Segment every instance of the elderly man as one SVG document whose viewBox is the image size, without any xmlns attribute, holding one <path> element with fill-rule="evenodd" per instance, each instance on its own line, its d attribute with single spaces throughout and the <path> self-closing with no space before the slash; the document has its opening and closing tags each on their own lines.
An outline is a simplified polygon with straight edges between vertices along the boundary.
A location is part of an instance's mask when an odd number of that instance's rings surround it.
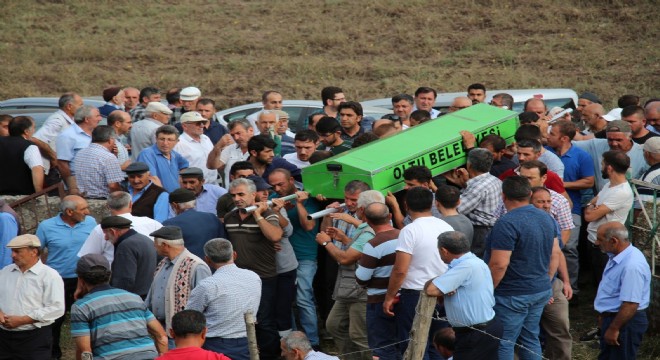
<svg viewBox="0 0 660 360">
<path fill-rule="evenodd" d="M 505 109 L 512 110 L 513 108 L 514 100 L 512 96 L 510 94 L 506 93 L 500 93 L 493 95 L 493 96 L 491 100 L 490 105 L 500 107 Z"/>
<path fill-rule="evenodd" d="M 270 90 L 266 91 L 262 94 L 262 101 L 263 109 L 260 111 L 249 115 L 246 119 L 250 122 L 251 126 L 256 130 L 254 136 L 264 132 L 259 129 L 257 125 L 259 117 L 263 111 L 274 110 L 281 110 L 283 105 L 283 96 L 277 91 Z"/>
<path fill-rule="evenodd" d="M 148 217 L 142 216 L 135 216 L 131 214 L 132 206 L 132 202 L 130 194 L 122 191 L 119 191 L 109 194 L 106 205 L 112 216 L 121 216 L 131 221 L 131 228 L 141 234 L 146 236 L 162 227 L 161 223 Z M 91 232 L 85 241 L 77 255 L 81 257 L 87 254 L 101 254 L 108 259 L 109 263 L 113 263 L 115 250 L 112 243 L 105 240 L 105 235 L 99 223 Z"/>
<path fill-rule="evenodd" d="M 599 314 L 599 322 L 601 331 L 599 359 L 635 359 L 642 337 L 648 326 L 648 322 L 645 310 L 650 304 L 650 288 L 651 274 L 647 260 L 643 253 L 629 242 L 628 231 L 624 225 L 619 222 L 610 222 L 599 225 L 596 244 L 609 258 L 594 301 L 594 308 Z"/>
<path fill-rule="evenodd" d="M 188 161 L 190 166 L 194 166 L 203 170 L 205 183 L 213 184 L 217 183 L 218 175 L 217 169 L 207 169 L 207 159 L 214 146 L 210 139 L 203 133 L 205 124 L 208 124 L 208 120 L 204 118 L 197 111 L 189 111 L 182 115 L 180 120 L 183 128 L 183 134 L 180 135 L 179 141 L 173 149 L 183 156 Z"/>
<path fill-rule="evenodd" d="M 110 265 L 103 256 L 95 254 L 89 254 L 82 257 L 77 263 L 76 270 L 78 277 L 78 285 L 79 300 L 72 306 L 71 319 L 71 335 L 76 341 L 76 359 L 108 358 L 153 359 L 156 355 L 167 352 L 167 337 L 165 331 L 138 296 L 124 290 L 113 288 L 108 284 L 112 273 Z"/>
<path fill-rule="evenodd" d="M 467 97 L 462 96 L 454 98 L 448 110 L 448 113 L 456 112 L 456 111 L 464 109 L 472 105 L 473 105 L 473 101 L 469 98 Z"/>
<path fill-rule="evenodd" d="M 183 115 L 184 114 L 191 111 L 195 111 L 198 101 L 201 96 L 201 91 L 196 87 L 191 86 L 182 89 L 179 94 L 180 99 L 182 106 L 174 109 L 168 124 L 175 124 L 180 122 Z"/>
<path fill-rule="evenodd" d="M 72 170 L 75 175 L 79 190 L 82 196 L 89 199 L 106 199 L 110 192 L 122 190 L 120 184 L 125 178 L 124 174 L 121 170 L 121 165 L 118 159 L 112 152 L 116 146 L 124 146 L 116 143 L 115 133 L 112 127 L 106 125 L 102 125 L 94 129 L 92 133 L 92 142 L 88 147 L 81 150 L 75 156 Z"/>
<path fill-rule="evenodd" d="M 645 117 L 647 124 L 647 129 L 657 134 L 660 134 L 660 101 L 656 100 L 652 101 L 647 101 L 644 107 L 645 113 Z"/>
<path fill-rule="evenodd" d="M 124 110 L 130 115 L 131 110 L 133 110 L 138 104 L 140 100 L 140 92 L 137 88 L 131 87 L 127 87 L 123 89 L 125 98 L 124 106 Z"/>
<path fill-rule="evenodd" d="M 138 122 L 145 119 L 149 115 L 147 115 L 145 110 L 149 103 L 153 102 L 160 103 L 161 99 L 161 95 L 158 89 L 153 87 L 146 87 L 140 90 L 139 96 L 140 102 L 133 108 L 129 112 L 131 116 L 134 123 Z M 168 107 L 164 105 L 166 108 Z"/>
<path fill-rule="evenodd" d="M 144 299 L 148 293 L 150 285 L 153 279 L 153 274 L 156 267 L 157 255 L 153 245 L 153 241 L 148 237 L 137 232 L 131 228 L 132 220 L 119 216 L 110 216 L 103 219 L 100 225 L 106 238 L 115 248 L 112 266 L 113 274 L 110 284 L 115 287 L 134 293 Z"/>
<path fill-rule="evenodd" d="M 647 163 L 649 168 L 639 179 L 653 184 L 660 185 L 660 137 L 655 137 L 646 141 L 643 147 L 644 154 L 644 158 Z M 654 201 L 653 197 L 654 191 L 644 187 L 638 186 L 638 190 L 640 197 L 643 201 Z"/>
<path fill-rule="evenodd" d="M 141 162 L 136 162 L 131 164 L 126 168 L 126 172 L 128 179 L 128 186 L 127 191 L 131 196 L 133 205 L 132 206 L 131 214 L 135 216 L 145 216 L 153 219 L 159 222 L 166 220 L 169 216 L 168 194 L 163 188 L 152 181 L 153 177 L 150 174 L 148 165 Z"/>
<path fill-rule="evenodd" d="M 34 121 L 29 117 L 20 116 L 11 120 L 9 127 L 9 136 L 0 138 L 0 167 L 5 174 L 11 174 L 11 176 L 4 176 L 0 177 L 0 195 L 29 195 L 42 190 L 44 186 L 44 169 L 42 160 L 37 147 L 30 141 L 34 132 Z"/>
<path fill-rule="evenodd" d="M 362 223 L 354 229 L 350 237 L 337 228 L 329 227 L 316 235 L 316 241 L 326 249 L 331 257 L 339 263 L 337 278 L 333 295 L 335 302 L 326 321 L 326 328 L 333 337 L 340 352 L 347 353 L 358 351 L 364 352 L 352 355 L 351 359 L 361 359 L 370 357 L 367 337 L 366 310 L 367 293 L 356 283 L 356 263 L 360 259 L 365 244 L 375 236 L 374 231 L 365 220 L 365 207 L 372 203 L 385 203 L 385 199 L 380 192 L 373 190 L 368 190 L 359 193 L 356 212 L 357 217 Z"/>
<path fill-rule="evenodd" d="M 137 122 L 133 118 L 133 126 L 131 130 L 131 141 L 132 159 L 135 161 L 142 150 L 151 146 L 155 143 L 155 133 L 157 129 L 164 125 L 167 125 L 172 111 L 163 104 L 159 102 L 150 102 L 145 109 L 146 118 L 142 121 Z"/>
<path fill-rule="evenodd" d="M 226 237 L 225 231 L 219 219 L 212 213 L 206 212 L 202 212 L 195 210 L 196 197 L 192 191 L 185 189 L 177 189 L 169 194 L 169 202 L 176 215 L 162 223 L 166 226 L 178 226 L 181 230 L 183 234 L 183 238 L 186 248 L 192 253 L 201 258 L 204 254 L 203 249 L 204 244 L 209 240 L 215 238 L 222 238 Z"/>
<path fill-rule="evenodd" d="M 130 158 L 128 151 L 130 148 L 130 144 L 124 144 L 121 140 L 126 138 L 132 128 L 132 120 L 130 116 L 127 112 L 119 110 L 114 110 L 107 118 L 108 126 L 112 127 L 115 131 L 115 137 L 117 157 L 121 165 L 121 169 L 124 170 L 130 163 Z"/>
<path fill-rule="evenodd" d="M 169 192 L 179 188 L 179 171 L 188 167 L 190 163 L 181 154 L 174 150 L 179 138 L 179 134 L 175 127 L 168 125 L 164 125 L 156 130 L 156 143 L 150 147 L 143 150 L 138 157 L 138 161 L 146 163 L 149 167 L 151 174 L 159 179 L 164 189 Z"/>
<path fill-rule="evenodd" d="M 201 312 L 206 316 L 208 329 L 206 340 L 203 345 L 204 349 L 224 354 L 234 360 L 248 360 L 249 356 L 247 336 L 244 314 L 251 311 L 254 316 L 260 306 L 261 290 L 262 285 L 259 276 L 252 271 L 238 267 L 234 262 L 236 255 L 230 242 L 224 239 L 213 239 L 204 244 L 205 260 L 214 271 L 213 275 L 199 282 L 191 292 L 185 310 L 196 310 Z"/>
<path fill-rule="evenodd" d="M 156 267 L 154 278 L 145 301 L 147 307 L 159 321 L 169 334 L 172 328 L 172 317 L 178 312 L 184 309 L 188 301 L 191 291 L 204 279 L 211 276 L 210 268 L 203 260 L 186 249 L 181 229 L 175 226 L 165 226 L 149 235 L 154 236 L 154 245 L 158 255 L 164 257 Z"/>
<path fill-rule="evenodd" d="M 40 258 L 41 248 L 41 242 L 35 235 L 25 234 L 14 238 L 5 246 L 11 250 L 11 256 L 14 264 L 8 265 L 0 271 L 0 305 L 0 360 L 16 360 L 51 359 L 52 333 L 52 325 L 56 319 L 63 317 L 65 311 L 64 288 L 63 282 L 57 271 L 42 263 Z"/>
<path fill-rule="evenodd" d="M 257 204 L 257 209 L 251 213 L 246 213 L 239 211 L 233 211 L 225 215 L 224 222 L 227 230 L 228 238 L 234 246 L 238 255 L 237 260 L 237 265 L 243 268 L 251 270 L 257 273 L 261 279 L 261 300 L 257 317 L 257 340 L 261 350 L 260 354 L 263 359 L 277 359 L 279 337 L 276 325 L 276 316 L 275 312 L 277 279 L 276 266 L 275 243 L 279 242 L 283 234 L 277 214 L 268 208 L 265 201 L 256 203 L 256 186 L 252 181 L 245 179 L 235 179 L 230 185 L 229 191 L 237 208 L 244 208 Z"/>
<path fill-rule="evenodd" d="M 201 168 L 194 167 L 190 167 L 179 172 L 182 188 L 192 191 L 196 197 L 195 209 L 198 211 L 216 214 L 216 206 L 219 198 L 228 192 L 227 190 L 213 183 L 204 183 L 204 173 Z"/>
<path fill-rule="evenodd" d="M 493 308 L 495 304 L 494 290 L 490 271 L 487 264 L 470 252 L 470 243 L 463 233 L 455 231 L 450 231 L 438 235 L 438 248 L 442 260 L 449 265 L 446 273 L 427 282 L 424 289 L 427 295 L 443 298 L 448 320 L 454 330 L 456 338 L 454 348 L 453 358 L 457 360 L 468 359 L 492 359 L 499 348 L 498 338 L 502 336 L 502 324 L 497 317 Z"/>
<path fill-rule="evenodd" d="M 217 142 L 213 149 L 209 154 L 207 161 L 207 169 L 213 169 L 224 170 L 223 184 L 227 187 L 230 181 L 229 176 L 229 172 L 233 163 L 240 161 L 244 161 L 248 159 L 250 155 L 248 151 L 248 141 L 253 135 L 254 129 L 246 119 L 237 119 L 228 124 L 228 128 L 232 139 L 224 138 Z"/>
<path fill-rule="evenodd" d="M 338 360 L 338 357 L 328 355 L 319 351 L 314 350 L 304 332 L 295 331 L 281 338 L 281 356 L 286 360 Z"/>
<path fill-rule="evenodd" d="M 97 108 L 90 105 L 84 105 L 76 111 L 74 118 L 74 124 L 59 134 L 56 140 L 57 152 L 57 157 L 59 165 L 59 170 L 63 178 L 69 189 L 69 194 L 77 194 L 79 191 L 76 184 L 71 162 L 74 160 L 76 154 L 82 149 L 88 147 L 92 139 L 92 132 L 98 125 L 102 118 Z"/>
<path fill-rule="evenodd" d="M 65 309 L 68 310 L 73 302 L 77 281 L 75 270 L 78 252 L 86 239 L 96 225 L 95 219 L 89 215 L 88 203 L 81 197 L 74 195 L 70 195 L 63 198 L 60 204 L 60 213 L 54 217 L 42 221 L 37 227 L 36 236 L 40 239 L 43 250 L 42 259 L 58 272 L 64 281 L 65 299 Z M 53 357 L 58 358 L 62 356 L 59 344 L 61 328 L 64 321 L 64 315 L 55 321 L 53 328 Z"/>
<path fill-rule="evenodd" d="M 176 349 L 172 349 L 165 354 L 155 359 L 158 360 L 184 360 L 193 359 L 216 360 L 232 360 L 222 354 L 207 350 L 201 348 L 205 342 L 208 331 L 206 317 L 200 311 L 194 310 L 183 310 L 176 313 L 172 318 L 172 325 L 167 334 L 173 339 L 176 345 Z"/>
<path fill-rule="evenodd" d="M 101 115 L 105 117 L 109 116 L 112 111 L 119 110 L 123 110 L 126 99 L 123 90 L 119 87 L 109 87 L 104 89 L 102 95 L 104 101 L 107 103 L 98 108 Z"/>
</svg>

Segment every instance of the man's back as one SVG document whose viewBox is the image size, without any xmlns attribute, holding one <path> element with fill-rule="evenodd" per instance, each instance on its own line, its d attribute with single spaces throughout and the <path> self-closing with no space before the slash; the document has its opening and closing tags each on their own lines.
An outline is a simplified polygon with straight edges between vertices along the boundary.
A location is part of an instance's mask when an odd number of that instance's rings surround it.
<svg viewBox="0 0 660 360">
<path fill-rule="evenodd" d="M 111 284 L 115 286 L 139 295 L 145 297 L 149 290 L 153 277 L 156 266 L 157 258 L 157 254 L 152 240 L 146 236 L 138 233 L 131 229 L 123 238 L 119 240 L 115 247 L 114 260 L 112 264 L 112 273 Z"/>
<path fill-rule="evenodd" d="M 183 234 L 185 246 L 190 252 L 203 259 L 205 257 L 203 247 L 208 240 L 215 238 L 225 238 L 226 236 L 223 225 L 215 215 L 190 209 L 174 217 L 163 222 L 163 225 L 179 226 Z"/>
<path fill-rule="evenodd" d="M 133 126 L 130 133 L 131 135 L 131 141 L 132 159 L 136 160 L 142 150 L 155 144 L 155 132 L 162 124 L 152 119 L 147 119 L 146 121 L 134 122 Z"/>
<path fill-rule="evenodd" d="M 125 176 L 121 169 L 118 158 L 101 145 L 93 143 L 86 148 L 79 151 L 76 155 L 73 162 L 73 172 L 76 177 L 80 192 L 88 198 L 105 199 L 109 194 L 109 189 L 108 184 L 113 183 L 119 183 L 124 180 Z"/>
<path fill-rule="evenodd" d="M 396 250 L 407 253 L 412 255 L 407 275 L 401 287 L 405 289 L 422 290 L 426 281 L 442 274 L 447 270 L 447 266 L 441 259 L 437 247 L 437 238 L 441 233 L 454 230 L 446 222 L 432 216 L 416 218 L 412 223 L 404 227 L 399 234 L 399 243 Z"/>
</svg>

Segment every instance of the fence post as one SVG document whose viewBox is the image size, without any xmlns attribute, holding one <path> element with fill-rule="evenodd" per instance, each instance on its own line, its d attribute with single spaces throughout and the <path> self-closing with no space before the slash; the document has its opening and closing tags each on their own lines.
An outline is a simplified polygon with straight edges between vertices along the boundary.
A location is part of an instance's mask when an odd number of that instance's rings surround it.
<svg viewBox="0 0 660 360">
<path fill-rule="evenodd" d="M 244 315 L 246 325 L 246 329 L 248 342 L 248 347 L 250 358 L 250 360 L 259 360 L 259 355 L 256 336 L 255 322 L 256 322 L 254 315 L 251 311 L 247 311 Z"/>
<path fill-rule="evenodd" d="M 436 303 L 437 303 L 437 298 L 428 296 L 424 291 L 421 291 L 419 300 L 416 309 L 416 313 L 409 336 L 410 340 L 404 356 L 404 360 L 421 360 L 423 357 L 425 352 L 430 329 L 431 322 Z"/>
</svg>

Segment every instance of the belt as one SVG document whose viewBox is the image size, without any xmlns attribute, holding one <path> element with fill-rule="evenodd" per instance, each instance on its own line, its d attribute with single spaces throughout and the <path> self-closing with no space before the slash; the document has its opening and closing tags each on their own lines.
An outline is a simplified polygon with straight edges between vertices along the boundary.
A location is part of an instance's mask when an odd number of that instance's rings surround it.
<svg viewBox="0 0 660 360">
<path fill-rule="evenodd" d="M 618 313 L 619 312 L 603 312 L 599 314 L 601 315 L 600 316 L 608 318 L 611 317 L 616 317 Z M 645 309 L 641 310 L 636 311 L 636 315 L 640 313 L 643 313 L 647 310 Z"/>
<path fill-rule="evenodd" d="M 494 318 L 486 322 L 464 327 L 453 327 L 455 333 L 465 333 L 470 332 L 476 330 L 484 330 L 493 322 Z"/>
<path fill-rule="evenodd" d="M 421 292 L 421 290 L 407 289 L 402 288 L 401 290 L 400 288 L 400 293 L 417 294 Z"/>
</svg>

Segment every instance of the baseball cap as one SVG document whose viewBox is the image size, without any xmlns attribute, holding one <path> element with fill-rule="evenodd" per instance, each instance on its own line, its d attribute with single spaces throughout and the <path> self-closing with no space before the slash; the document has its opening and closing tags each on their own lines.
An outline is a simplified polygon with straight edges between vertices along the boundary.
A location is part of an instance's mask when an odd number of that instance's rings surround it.
<svg viewBox="0 0 660 360">
<path fill-rule="evenodd" d="M 643 150 L 647 152 L 656 154 L 660 154 L 660 137 L 653 137 L 649 139 L 644 143 Z"/>
<path fill-rule="evenodd" d="M 619 120 L 615 120 L 609 122 L 606 127 L 606 132 L 620 132 L 629 133 L 631 132 L 631 128 L 629 123 L 625 121 Z"/>
<path fill-rule="evenodd" d="M 99 254 L 86 254 L 79 259 L 77 263 L 76 270 L 77 275 L 84 274 L 99 270 L 110 271 L 111 267 L 109 262 L 103 255 Z"/>
</svg>

